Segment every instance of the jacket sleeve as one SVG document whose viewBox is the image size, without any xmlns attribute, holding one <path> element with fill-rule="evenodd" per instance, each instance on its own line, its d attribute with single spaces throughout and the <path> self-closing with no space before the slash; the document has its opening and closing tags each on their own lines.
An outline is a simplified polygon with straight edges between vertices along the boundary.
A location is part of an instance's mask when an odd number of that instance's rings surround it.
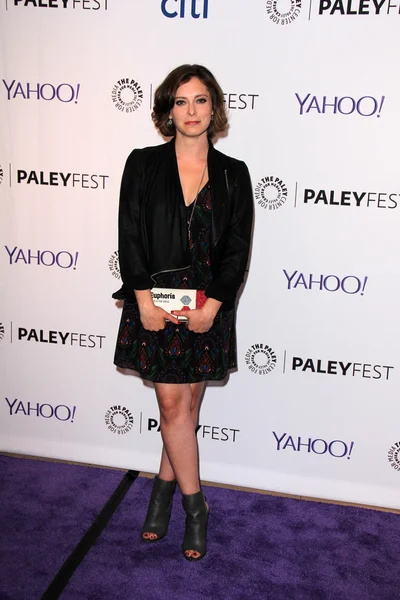
<svg viewBox="0 0 400 600">
<path fill-rule="evenodd" d="M 141 182 L 142 177 L 141 150 L 134 150 L 127 159 L 122 178 L 120 192 L 118 226 L 118 243 L 121 278 L 125 288 L 129 294 L 133 294 L 133 289 L 150 289 L 154 284 L 148 271 L 145 247 L 145 242 L 143 235 L 141 213 L 142 209 Z"/>
<path fill-rule="evenodd" d="M 225 241 L 222 251 L 219 272 L 206 290 L 206 295 L 222 302 L 230 302 L 234 300 L 242 282 L 243 282 L 248 260 L 250 246 L 253 217 L 253 195 L 250 175 L 246 163 L 237 160 L 236 174 L 233 184 L 231 217 L 227 231 L 224 235 Z"/>
</svg>

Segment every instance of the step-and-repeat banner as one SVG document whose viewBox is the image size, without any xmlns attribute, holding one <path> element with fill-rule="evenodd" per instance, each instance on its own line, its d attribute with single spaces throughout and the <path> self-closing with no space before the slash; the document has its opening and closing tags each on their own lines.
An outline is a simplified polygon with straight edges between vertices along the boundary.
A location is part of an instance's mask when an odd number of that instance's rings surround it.
<svg viewBox="0 0 400 600">
<path fill-rule="evenodd" d="M 400 87 L 397 72 L 400 16 L 398 0 L 0 0 L 0 269 L 1 277 L 0 338 L 0 449 L 7 451 L 157 472 L 161 443 L 158 412 L 153 389 L 131 373 L 117 371 L 112 362 L 121 307 L 110 295 L 121 285 L 117 249 L 117 216 L 120 179 L 126 158 L 132 149 L 163 143 L 150 118 L 154 89 L 171 69 L 183 63 L 202 63 L 214 72 L 223 89 L 230 116 L 230 132 L 215 143 L 217 148 L 248 163 L 254 187 L 255 223 L 250 271 L 239 302 L 237 323 L 239 368 L 225 385 L 208 385 L 197 434 L 201 453 L 202 479 L 290 493 L 400 508 L 400 409 L 399 318 L 400 194 L 398 156 Z"/>
</svg>

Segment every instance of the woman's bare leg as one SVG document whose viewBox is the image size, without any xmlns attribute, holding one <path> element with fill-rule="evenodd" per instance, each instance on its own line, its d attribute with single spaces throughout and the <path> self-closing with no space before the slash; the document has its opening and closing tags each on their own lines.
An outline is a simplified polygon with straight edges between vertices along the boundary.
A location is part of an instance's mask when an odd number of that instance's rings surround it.
<svg viewBox="0 0 400 600">
<path fill-rule="evenodd" d="M 190 384 L 192 395 L 190 409 L 193 425 L 195 431 L 198 424 L 200 406 L 204 395 L 205 387 L 205 382 L 196 383 Z M 160 464 L 159 475 L 160 478 L 167 481 L 171 481 L 176 478 L 167 454 L 164 444 L 163 445 Z"/>
<path fill-rule="evenodd" d="M 171 410 L 176 402 L 183 407 L 188 406 L 190 414 L 190 433 L 193 434 L 195 443 L 195 460 L 193 465 L 189 465 L 194 471 L 196 475 L 195 479 L 197 488 L 193 493 L 198 491 L 200 485 L 199 479 L 197 439 L 195 436 L 195 430 L 198 424 L 199 411 L 205 388 L 205 382 L 200 383 L 190 384 L 185 385 L 179 384 L 175 385 L 171 384 L 155 384 L 162 386 L 161 390 L 156 390 L 160 408 L 160 417 L 162 413 L 162 406 L 168 406 L 167 413 L 170 412 L 170 417 L 173 421 L 173 416 Z M 179 484 L 179 477 L 177 478 L 171 463 L 164 443 L 163 445 L 159 473 L 160 480 L 170 481 L 177 479 Z M 186 448 L 183 443 L 180 449 L 178 444 L 176 450 L 186 463 Z M 144 539 L 157 539 L 157 534 L 149 532 L 143 532 Z M 162 435 L 163 435 L 165 426 L 161 418 Z M 174 436 L 174 426 L 172 426 L 172 431 L 168 435 Z M 179 433 L 175 439 L 180 440 Z M 179 388 L 169 390 L 164 388 Z M 182 421 L 186 424 L 186 419 Z M 182 423 L 177 425 L 182 427 Z M 191 493 L 193 492 L 181 492 L 184 493 Z M 173 448 L 172 453 L 175 453 Z"/>
</svg>

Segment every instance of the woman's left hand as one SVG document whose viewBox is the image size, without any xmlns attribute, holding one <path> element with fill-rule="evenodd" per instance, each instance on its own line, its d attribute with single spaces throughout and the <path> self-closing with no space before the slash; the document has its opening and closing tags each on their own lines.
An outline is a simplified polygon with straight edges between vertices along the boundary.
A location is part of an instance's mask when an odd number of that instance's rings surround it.
<svg viewBox="0 0 400 600">
<path fill-rule="evenodd" d="M 177 311 L 170 311 L 175 316 L 184 316 L 188 319 L 186 325 L 189 330 L 198 333 L 205 333 L 209 331 L 213 324 L 216 315 L 216 311 L 212 310 L 206 308 L 206 304 L 200 309 L 187 310 Z"/>
</svg>

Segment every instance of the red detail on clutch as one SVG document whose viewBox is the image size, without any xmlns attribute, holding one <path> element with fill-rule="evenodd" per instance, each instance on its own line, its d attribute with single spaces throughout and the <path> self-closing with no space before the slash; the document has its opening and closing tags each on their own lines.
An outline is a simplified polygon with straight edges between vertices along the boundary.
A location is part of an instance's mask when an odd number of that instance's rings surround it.
<svg viewBox="0 0 400 600">
<path fill-rule="evenodd" d="M 196 297 L 196 309 L 201 309 L 204 305 L 207 300 L 207 298 L 204 290 L 197 290 Z"/>
<path fill-rule="evenodd" d="M 189 306 L 185 305 L 181 308 L 182 311 L 187 310 L 191 310 Z M 174 312 L 173 310 L 172 312 Z"/>
</svg>

